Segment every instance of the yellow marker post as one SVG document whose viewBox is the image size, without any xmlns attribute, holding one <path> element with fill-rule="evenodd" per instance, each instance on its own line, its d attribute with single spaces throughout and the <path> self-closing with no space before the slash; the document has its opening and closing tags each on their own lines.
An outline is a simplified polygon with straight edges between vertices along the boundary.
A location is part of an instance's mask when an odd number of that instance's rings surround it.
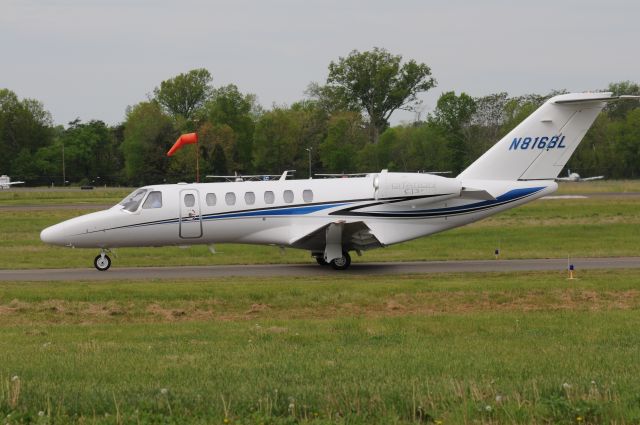
<svg viewBox="0 0 640 425">
<path fill-rule="evenodd" d="M 569 257 L 568 259 L 568 280 L 572 280 L 577 279 L 574 277 L 574 273 L 575 269 L 573 264 L 571 264 Z"/>
</svg>

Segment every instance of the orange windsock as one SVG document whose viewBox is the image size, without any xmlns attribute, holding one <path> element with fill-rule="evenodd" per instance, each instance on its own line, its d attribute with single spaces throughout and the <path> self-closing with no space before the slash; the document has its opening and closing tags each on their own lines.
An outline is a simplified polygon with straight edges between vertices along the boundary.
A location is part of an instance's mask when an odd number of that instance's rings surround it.
<svg viewBox="0 0 640 425">
<path fill-rule="evenodd" d="M 189 144 L 193 144 L 198 142 L 198 138 L 197 133 L 187 133 L 189 134 L 184 134 L 180 136 L 171 148 L 167 153 L 167 156 L 171 156 L 179 149 L 184 145 Z"/>
</svg>

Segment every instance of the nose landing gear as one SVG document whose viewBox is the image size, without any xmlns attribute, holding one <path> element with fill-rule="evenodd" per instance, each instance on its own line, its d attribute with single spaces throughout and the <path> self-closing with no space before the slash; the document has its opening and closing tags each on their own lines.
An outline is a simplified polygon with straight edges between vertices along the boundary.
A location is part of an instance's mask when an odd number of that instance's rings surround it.
<svg viewBox="0 0 640 425">
<path fill-rule="evenodd" d="M 109 269 L 111 265 L 111 261 L 110 257 L 106 254 L 105 250 L 102 250 L 100 254 L 94 258 L 94 265 L 97 270 L 101 271 L 105 271 Z"/>
</svg>

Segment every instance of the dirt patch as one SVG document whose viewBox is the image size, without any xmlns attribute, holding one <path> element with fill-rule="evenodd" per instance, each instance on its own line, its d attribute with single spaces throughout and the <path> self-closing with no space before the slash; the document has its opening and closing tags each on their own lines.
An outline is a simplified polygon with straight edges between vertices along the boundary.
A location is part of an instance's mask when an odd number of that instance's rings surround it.
<svg viewBox="0 0 640 425">
<path fill-rule="evenodd" d="M 561 288 L 502 291 L 429 291 L 407 294 L 403 293 L 391 294 L 363 304 L 357 302 L 293 305 L 278 307 L 260 303 L 252 304 L 247 311 L 236 305 L 227 306 L 211 300 L 173 302 L 169 305 L 158 303 L 135 302 L 125 303 L 108 302 L 98 303 L 51 300 L 28 303 L 15 299 L 6 304 L 0 306 L 0 314 L 3 324 L 68 323 L 88 324 L 121 322 L 155 323 L 182 321 L 241 321 L 259 318 L 280 319 L 323 319 L 339 317 L 392 317 L 408 315 L 465 314 L 494 311 L 517 311 L 521 312 L 574 310 L 579 311 L 624 310 L 640 308 L 640 290 L 632 289 L 617 291 L 600 291 L 589 288 L 581 289 L 567 285 Z M 286 333 L 288 328 L 272 327 L 262 330 L 266 333 Z"/>
<path fill-rule="evenodd" d="M 288 332 L 288 328 L 284 327 L 273 326 L 266 329 L 269 333 L 279 334 Z"/>
<path fill-rule="evenodd" d="M 41 303 L 38 308 L 40 311 L 54 313 L 65 313 L 67 310 L 65 301 L 53 299 L 52 300 L 48 300 Z"/>
<path fill-rule="evenodd" d="M 392 311 L 400 311 L 405 310 L 405 306 L 401 304 L 397 301 L 392 299 L 386 302 L 386 309 Z"/>
<path fill-rule="evenodd" d="M 9 304 L 8 307 L 13 309 L 16 311 L 24 311 L 28 309 L 29 305 L 30 304 L 22 302 L 17 299 L 13 299 Z"/>
<path fill-rule="evenodd" d="M 268 305 L 264 304 L 252 304 L 249 310 L 246 311 L 245 314 L 255 314 L 267 311 L 270 307 Z"/>
<path fill-rule="evenodd" d="M 125 316 L 128 312 L 126 308 L 118 304 L 114 303 L 99 304 L 89 303 L 85 303 L 82 307 L 80 314 L 85 314 L 95 316 L 102 316 L 106 317 L 111 316 Z"/>
</svg>

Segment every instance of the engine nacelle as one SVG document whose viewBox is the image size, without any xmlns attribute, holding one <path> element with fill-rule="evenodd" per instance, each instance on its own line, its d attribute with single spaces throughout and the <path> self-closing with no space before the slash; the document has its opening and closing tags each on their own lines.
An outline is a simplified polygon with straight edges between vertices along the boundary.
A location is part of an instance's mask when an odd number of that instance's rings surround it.
<svg viewBox="0 0 640 425">
<path fill-rule="evenodd" d="M 414 197 L 416 198 L 429 197 L 423 200 L 439 201 L 452 198 L 459 197 L 462 189 L 461 182 L 453 178 L 447 178 L 436 175 L 425 173 L 391 173 L 384 170 L 374 178 L 375 199 L 380 200 L 393 198 Z"/>
</svg>

